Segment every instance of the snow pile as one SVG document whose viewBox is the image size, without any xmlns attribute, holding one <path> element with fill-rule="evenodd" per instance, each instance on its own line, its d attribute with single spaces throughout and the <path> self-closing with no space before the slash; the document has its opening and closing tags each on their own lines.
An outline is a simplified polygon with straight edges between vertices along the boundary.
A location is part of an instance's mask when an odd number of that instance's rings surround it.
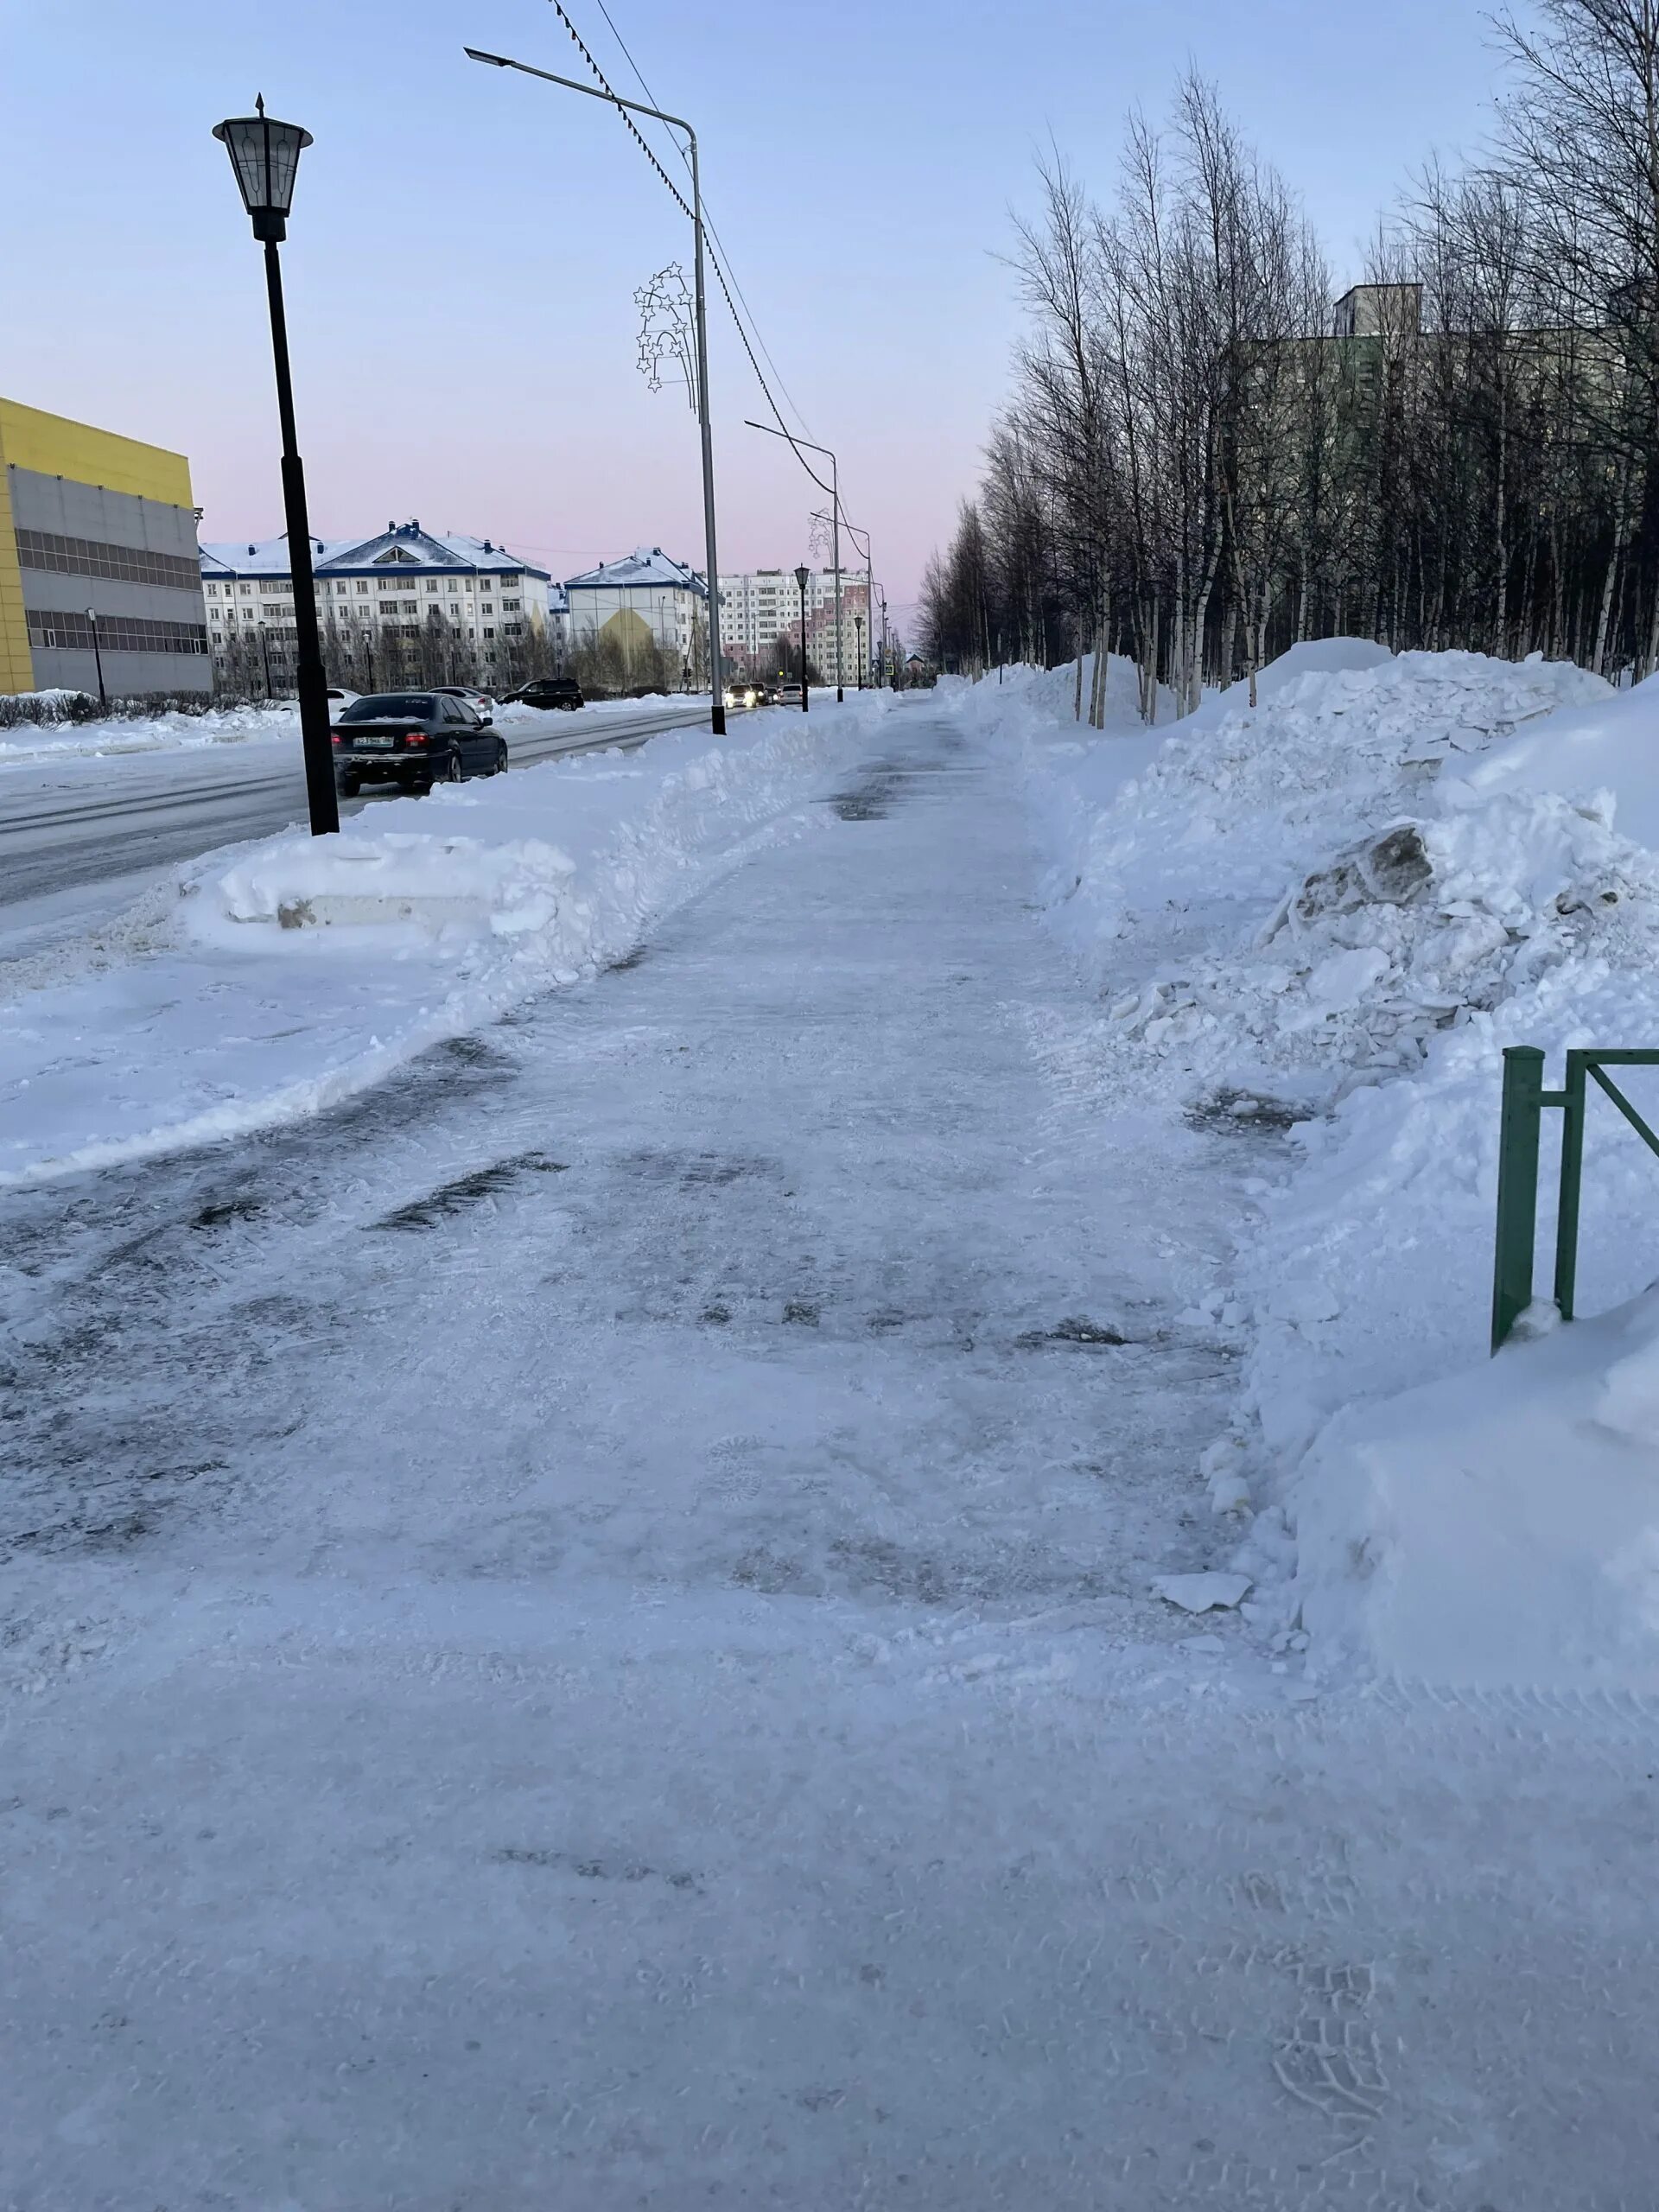
<svg viewBox="0 0 1659 2212">
<path fill-rule="evenodd" d="M 633 752 L 594 752 L 375 807 L 327 841 L 289 834 L 194 862 L 180 874 L 169 918 L 147 918 L 137 959 L 19 997 L 0 1011 L 6 1082 L 0 1092 L 0 1181 L 31 1180 L 213 1140 L 319 1110 L 365 1087 L 420 1051 L 474 1027 L 537 991 L 572 982 L 628 954 L 645 927 L 767 838 L 804 833 L 802 806 L 857 756 L 892 696 L 869 692 L 805 717 L 772 709 L 746 716 L 720 741 L 703 728 L 664 734 Z"/>
<path fill-rule="evenodd" d="M 0 729 L 0 767 L 60 760 L 86 756 L 203 750 L 258 741 L 296 740 L 298 731 L 298 711 L 291 703 L 281 702 L 215 709 L 199 715 L 171 711 L 151 717 L 113 717 L 81 722 L 20 723 Z"/>
<path fill-rule="evenodd" d="M 1301 1608 L 1319 1666 L 1327 1670 L 1351 1654 L 1396 1674 L 1465 1685 L 1659 1690 L 1659 1293 L 1649 1293 L 1605 1316 L 1507 1347 L 1494 1362 L 1337 1416 L 1313 1447 L 1297 1489 Z"/>
<path fill-rule="evenodd" d="M 1004 724 L 1021 739 L 1049 861 L 1045 910 L 1100 984 L 1121 1082 L 1199 1129 L 1239 1133 L 1238 1184 L 1249 1223 L 1234 1265 L 1196 1315 L 1244 1354 L 1238 1418 L 1201 1467 L 1217 1510 L 1240 1514 L 1245 1535 L 1232 1565 L 1254 1584 L 1245 1615 L 1286 1648 L 1298 1620 L 1378 1663 L 1465 1679 L 1518 1679 L 1529 1662 L 1498 1631 L 1508 1607 L 1557 1602 L 1569 1609 L 1537 1624 L 1532 1656 L 1548 1680 L 1645 1668 L 1629 1578 L 1605 1566 L 1619 1597 L 1590 1615 L 1569 1594 L 1592 1570 L 1552 1559 L 1552 1514 L 1568 1516 L 1580 1471 L 1608 1486 L 1637 1446 L 1624 1433 L 1604 1467 L 1584 1438 L 1610 1360 L 1605 1342 L 1580 1329 L 1485 1363 L 1502 1046 L 1527 1041 L 1558 1058 L 1566 1046 L 1659 1044 L 1659 858 L 1629 832 L 1659 836 L 1659 688 L 1621 695 L 1576 668 L 1458 653 L 1391 657 L 1362 640 L 1295 650 L 1262 676 L 1256 709 L 1235 689 L 1161 738 L 1123 727 L 1086 741 L 1017 705 Z M 1580 1312 L 1632 1299 L 1659 1270 L 1659 1166 L 1605 1102 L 1592 1108 L 1581 1231 Z M 1525 1387 L 1541 1445 L 1535 1502 L 1507 1522 L 1500 1503 L 1523 1430 L 1498 1417 Z M 1537 1280 L 1548 1281 L 1554 1133 L 1547 1130 Z M 1585 1544 L 1605 1565 L 1642 1541 L 1609 1504 L 1619 1542 L 1586 1528 Z M 1433 1642 L 1421 1619 L 1478 1585 L 1487 1593 Z M 1650 1119 L 1659 1118 L 1659 1081 L 1630 1071 L 1627 1088 Z M 1436 1481 L 1481 1503 L 1436 1516 Z"/>
</svg>

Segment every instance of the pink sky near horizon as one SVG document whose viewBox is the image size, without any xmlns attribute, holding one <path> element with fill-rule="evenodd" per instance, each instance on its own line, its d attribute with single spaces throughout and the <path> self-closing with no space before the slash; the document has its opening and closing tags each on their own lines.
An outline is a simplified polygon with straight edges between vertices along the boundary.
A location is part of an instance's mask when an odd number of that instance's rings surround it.
<svg viewBox="0 0 1659 2212">
<path fill-rule="evenodd" d="M 0 391 L 187 452 L 208 539 L 269 536 L 282 527 L 275 416 L 259 259 L 212 124 L 255 95 L 316 136 L 302 162 L 285 264 L 300 424 L 315 527 L 326 536 L 409 519 L 496 537 L 563 575 L 644 543 L 702 564 L 698 442 L 682 393 L 649 391 L 636 368 L 636 288 L 672 260 L 690 267 L 690 228 L 604 105 L 465 61 L 467 42 L 579 76 L 582 63 L 546 0 L 410 0 L 391 10 L 300 0 L 271 12 L 200 0 L 10 2 L 8 130 L 0 150 L 10 296 L 35 305 L 0 331 Z M 1302 193 L 1345 277 L 1380 206 L 1430 150 L 1475 139 L 1496 70 L 1478 8 L 1414 0 L 1363 14 L 1306 0 L 1266 0 L 1248 13 L 1208 0 L 1156 14 L 1046 0 L 1012 14 L 973 0 L 847 0 L 786 14 L 766 0 L 729 0 L 699 20 L 658 0 L 608 3 L 659 100 L 697 123 L 709 212 L 810 435 L 838 448 L 847 512 L 874 532 L 877 572 L 895 607 L 913 601 L 923 563 L 972 484 L 1020 321 L 1007 251 L 1009 204 L 1030 204 L 1033 155 L 1052 136 L 1096 191 L 1110 190 L 1122 112 L 1136 99 L 1155 113 L 1190 58 L 1216 76 L 1247 131 Z M 722 569 L 792 564 L 808 554 L 808 509 L 822 501 L 783 446 L 742 426 L 766 406 L 716 292 L 709 321 Z M 637 92 L 595 0 L 565 3 L 620 92 Z"/>
</svg>

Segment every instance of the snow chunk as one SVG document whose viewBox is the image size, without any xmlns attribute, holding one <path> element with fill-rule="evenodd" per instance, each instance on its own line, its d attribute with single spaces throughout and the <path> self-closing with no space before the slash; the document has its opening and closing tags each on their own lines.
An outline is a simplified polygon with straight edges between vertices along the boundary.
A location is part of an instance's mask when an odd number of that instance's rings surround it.
<svg viewBox="0 0 1659 2212">
<path fill-rule="evenodd" d="M 1217 1570 L 1172 1575 L 1155 1579 L 1151 1586 L 1154 1593 L 1188 1613 L 1200 1614 L 1212 1609 L 1227 1610 L 1236 1608 L 1253 1585 L 1250 1576 Z"/>
</svg>

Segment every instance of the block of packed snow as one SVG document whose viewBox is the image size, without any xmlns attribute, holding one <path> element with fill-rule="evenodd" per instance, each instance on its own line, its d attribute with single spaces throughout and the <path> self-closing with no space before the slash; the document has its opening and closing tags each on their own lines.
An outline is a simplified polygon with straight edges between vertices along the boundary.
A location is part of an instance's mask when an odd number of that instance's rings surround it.
<svg viewBox="0 0 1659 2212">
<path fill-rule="evenodd" d="M 1215 1570 L 1159 1577 L 1152 1584 L 1154 1592 L 1186 1612 L 1198 1614 L 1211 1610 L 1236 1609 L 1252 1586 L 1249 1575 Z"/>
<path fill-rule="evenodd" d="M 1345 1655 L 1387 1672 L 1449 1685 L 1659 1690 L 1659 1290 L 1650 1290 L 1608 1314 L 1509 1345 L 1493 1360 L 1383 1401 L 1351 1407 L 1330 1422 L 1301 1466 L 1295 1497 L 1301 1614 L 1322 1665 Z"/>
</svg>

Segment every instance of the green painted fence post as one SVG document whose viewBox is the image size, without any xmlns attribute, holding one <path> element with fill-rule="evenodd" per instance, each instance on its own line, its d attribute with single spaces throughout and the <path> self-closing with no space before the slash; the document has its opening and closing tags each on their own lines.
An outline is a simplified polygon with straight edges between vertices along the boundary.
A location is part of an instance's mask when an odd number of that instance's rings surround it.
<svg viewBox="0 0 1659 2212">
<path fill-rule="evenodd" d="M 1580 1050 L 1571 1050 L 1567 1053 L 1565 1085 L 1562 1094 L 1563 1120 L 1554 1288 L 1554 1300 L 1564 1321 L 1573 1317 L 1588 1054 Z"/>
<path fill-rule="evenodd" d="M 1516 1319 L 1531 1304 L 1544 1056 L 1539 1047 L 1516 1046 L 1504 1049 L 1491 1332 L 1492 1352 L 1501 1348 Z"/>
</svg>

